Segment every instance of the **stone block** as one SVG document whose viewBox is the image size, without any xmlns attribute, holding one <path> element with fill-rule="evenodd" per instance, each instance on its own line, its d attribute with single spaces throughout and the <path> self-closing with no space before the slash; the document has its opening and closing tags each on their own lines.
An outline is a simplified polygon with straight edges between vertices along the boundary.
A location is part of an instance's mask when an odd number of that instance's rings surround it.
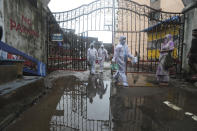
<svg viewBox="0 0 197 131">
<path fill-rule="evenodd" d="M 0 65 L 0 84 L 2 84 L 16 79 L 17 77 L 18 72 L 17 67 L 18 69 L 17 65 Z"/>
</svg>

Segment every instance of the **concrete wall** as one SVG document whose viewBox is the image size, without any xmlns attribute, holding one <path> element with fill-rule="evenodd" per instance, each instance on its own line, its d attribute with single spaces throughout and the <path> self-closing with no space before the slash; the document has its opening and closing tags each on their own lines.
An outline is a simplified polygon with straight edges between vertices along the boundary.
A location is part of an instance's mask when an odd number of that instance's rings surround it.
<svg viewBox="0 0 197 131">
<path fill-rule="evenodd" d="M 150 7 L 154 7 L 152 8 L 159 10 L 161 8 L 160 4 L 161 6 L 160 0 L 156 0 L 158 1 L 150 2 Z"/>
<path fill-rule="evenodd" d="M 4 31 L 4 11 L 3 8 L 4 10 L 3 5 L 3 0 L 0 0 L 0 27 L 1 25 Z M 3 33 L 2 41 L 6 42 L 5 41 L 5 35 Z"/>
<path fill-rule="evenodd" d="M 154 2 L 150 2 L 150 6 L 155 9 L 159 9 L 157 10 L 161 9 L 161 11 L 172 12 L 181 12 L 184 7 L 184 5 L 182 1 L 183 0 L 158 0 Z"/>
<path fill-rule="evenodd" d="M 185 13 L 185 23 L 184 38 L 184 43 L 185 43 L 183 51 L 183 68 L 187 73 L 189 70 L 188 60 L 187 56 L 191 46 L 192 36 L 192 31 L 193 29 L 197 29 L 197 8 L 194 8 L 186 12 Z"/>
<path fill-rule="evenodd" d="M 162 11 L 173 12 L 181 12 L 184 7 L 182 0 L 161 0 L 161 7 Z"/>
<path fill-rule="evenodd" d="M 43 62 L 46 62 L 46 46 L 45 42 L 47 37 L 46 36 L 46 24 L 47 26 L 46 20 L 47 20 L 46 16 L 46 11 L 43 7 L 42 3 L 39 1 L 34 4 L 38 6 L 37 7 L 32 5 L 32 3 L 26 0 L 6 0 L 0 0 L 1 2 L 3 1 L 3 3 L 4 4 L 0 4 L 1 6 L 3 5 L 4 7 L 4 20 L 5 38 L 5 42 L 23 52 Z"/>
</svg>

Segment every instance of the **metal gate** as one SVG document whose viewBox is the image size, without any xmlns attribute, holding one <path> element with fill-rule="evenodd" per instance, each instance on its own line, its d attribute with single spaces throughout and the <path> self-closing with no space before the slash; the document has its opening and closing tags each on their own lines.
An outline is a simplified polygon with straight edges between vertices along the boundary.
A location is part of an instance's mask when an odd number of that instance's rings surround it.
<svg viewBox="0 0 197 131">
<path fill-rule="evenodd" d="M 183 40 L 183 32 L 184 22 L 183 24 L 184 15 L 180 13 L 163 12 L 163 11 L 153 9 L 145 5 L 141 5 L 135 2 L 128 0 L 97 0 L 87 5 L 83 5 L 78 8 L 69 11 L 61 12 L 54 12 L 53 16 L 49 16 L 49 28 L 48 55 L 48 68 L 50 71 L 55 70 L 74 70 L 81 71 L 87 69 L 86 56 L 87 49 L 89 48 L 89 44 L 95 40 L 98 47 L 101 42 L 98 38 L 91 37 L 93 33 L 99 36 L 103 36 L 111 40 L 113 47 L 118 44 L 118 40 L 121 35 L 127 36 L 127 43 L 130 50 L 132 54 L 138 56 L 138 63 L 131 65 L 131 62 L 128 61 L 127 72 L 155 72 L 158 63 L 159 55 L 159 50 L 166 34 L 172 34 L 175 45 L 175 49 L 173 53 L 173 56 L 175 60 L 174 73 L 181 73 L 182 60 Z M 63 34 L 63 41 L 59 42 L 55 41 L 52 41 L 51 36 L 55 34 Z"/>
</svg>

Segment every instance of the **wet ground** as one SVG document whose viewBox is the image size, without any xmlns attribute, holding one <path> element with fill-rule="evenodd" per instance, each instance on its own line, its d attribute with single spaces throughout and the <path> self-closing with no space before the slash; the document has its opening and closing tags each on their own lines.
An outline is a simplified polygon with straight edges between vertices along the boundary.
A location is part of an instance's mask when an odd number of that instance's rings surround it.
<svg viewBox="0 0 197 131">
<path fill-rule="evenodd" d="M 128 77 L 130 86 L 127 88 L 115 85 L 111 79 L 110 72 L 107 67 L 103 74 L 98 73 L 93 76 L 83 76 L 89 78 L 83 81 L 73 76 L 71 77 L 61 77 L 53 81 L 53 87 L 49 93 L 45 96 L 36 104 L 26 111 L 12 124 L 5 130 L 9 131 L 187 131 L 197 131 L 197 93 L 184 90 L 178 87 L 173 86 L 173 82 L 169 87 L 160 87 L 154 83 L 154 75 L 146 74 L 128 74 Z"/>
<path fill-rule="evenodd" d="M 32 83 L 40 79 L 42 79 L 42 77 L 36 76 L 25 76 L 19 79 L 17 79 L 13 81 L 5 83 L 6 84 L 1 84 L 0 87 L 0 96 L 7 94 L 21 87 L 30 84 L 28 83 Z"/>
</svg>

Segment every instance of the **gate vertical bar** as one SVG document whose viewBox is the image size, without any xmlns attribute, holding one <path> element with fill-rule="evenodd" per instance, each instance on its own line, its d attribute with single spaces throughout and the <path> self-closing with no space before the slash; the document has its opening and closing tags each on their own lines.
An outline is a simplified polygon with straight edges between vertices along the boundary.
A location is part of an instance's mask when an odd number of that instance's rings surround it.
<svg viewBox="0 0 197 131">
<path fill-rule="evenodd" d="M 115 19 L 116 21 L 115 16 L 115 0 L 113 0 L 113 4 L 112 13 L 112 43 L 113 49 L 115 45 L 115 31 L 116 27 L 115 29 L 116 24 L 115 26 L 116 22 Z M 114 49 L 113 50 L 114 53 Z"/>
<path fill-rule="evenodd" d="M 184 42 L 183 44 L 184 40 L 184 34 L 185 20 L 184 22 L 185 18 L 185 14 L 183 14 L 183 21 L 181 21 L 181 16 L 179 22 L 181 23 L 182 27 L 182 38 L 181 51 L 181 58 L 180 69 L 180 73 L 182 73 L 182 70 L 183 66 L 182 68 L 183 62 L 183 48 Z"/>
<path fill-rule="evenodd" d="M 137 25 L 136 19 L 137 15 L 135 12 L 135 51 L 136 53 L 136 49 L 137 39 L 137 30 L 136 23 Z M 136 4 L 135 6 L 135 11 L 136 13 Z"/>
<path fill-rule="evenodd" d="M 144 57 L 144 53 L 145 49 L 144 51 L 145 39 L 145 32 L 143 32 L 143 58 L 142 67 L 144 72 L 144 61 L 145 61 Z M 146 18 L 144 14 L 144 28 L 145 30 L 146 26 L 145 20 Z M 144 13 L 145 15 L 145 10 L 146 8 L 144 6 Z"/>
<path fill-rule="evenodd" d="M 141 42 L 141 19 L 140 21 L 141 15 L 139 13 L 139 40 L 138 51 L 137 55 L 138 53 L 139 55 L 135 56 L 138 57 L 138 71 L 139 73 L 140 61 L 140 52 L 141 48 L 140 50 L 141 46 L 140 47 Z"/>
<path fill-rule="evenodd" d="M 50 35 L 49 34 L 50 20 L 50 16 L 51 15 L 47 14 L 47 39 L 46 44 L 47 52 L 46 56 L 47 54 L 47 65 L 46 68 L 48 73 L 49 69 L 49 49 L 50 51 L 49 46 L 49 39 L 50 41 L 49 37 Z"/>
<path fill-rule="evenodd" d="M 131 41 L 131 45 L 130 50 L 131 48 L 131 54 L 132 52 L 133 48 L 132 50 L 133 43 L 132 36 L 133 36 L 132 25 L 133 27 L 132 20 L 133 22 L 132 17 L 132 11 L 131 13 L 131 23 L 130 21 L 131 29 L 131 39 L 130 37 Z"/>
</svg>

